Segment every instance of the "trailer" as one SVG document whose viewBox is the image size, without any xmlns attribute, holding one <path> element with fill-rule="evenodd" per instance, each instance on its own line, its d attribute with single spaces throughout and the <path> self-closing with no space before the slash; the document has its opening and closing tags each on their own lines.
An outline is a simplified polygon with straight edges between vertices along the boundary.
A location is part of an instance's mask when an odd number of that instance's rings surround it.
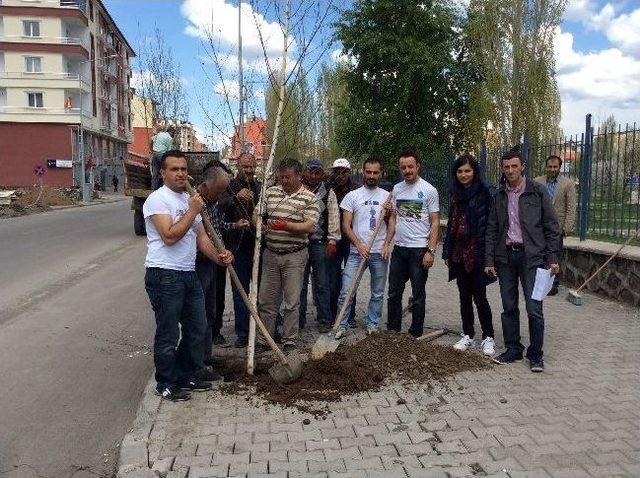
<svg viewBox="0 0 640 478">
<path fill-rule="evenodd" d="M 126 196 L 132 197 L 131 209 L 133 210 L 133 219 L 134 233 L 139 236 L 146 235 L 145 223 L 143 213 L 143 206 L 146 199 L 153 191 L 151 185 L 150 157 L 131 152 L 129 152 L 128 159 L 124 162 L 125 176 L 125 181 L 124 192 Z M 183 152 L 187 160 L 189 175 L 194 179 L 194 183 L 197 184 L 201 181 L 203 171 L 212 165 L 220 166 L 228 169 L 220 160 L 220 152 Z"/>
</svg>

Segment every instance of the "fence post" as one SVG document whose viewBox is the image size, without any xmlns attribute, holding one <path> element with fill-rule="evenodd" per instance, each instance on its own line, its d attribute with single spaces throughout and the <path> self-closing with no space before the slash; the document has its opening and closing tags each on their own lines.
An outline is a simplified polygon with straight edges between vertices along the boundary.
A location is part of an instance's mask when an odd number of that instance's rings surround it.
<svg viewBox="0 0 640 478">
<path fill-rule="evenodd" d="M 529 176 L 530 168 L 529 160 L 530 158 L 530 142 L 529 133 L 528 129 L 525 129 L 523 137 L 522 154 L 522 158 L 525 163 L 525 170 L 524 172 L 527 177 Z"/>
<path fill-rule="evenodd" d="M 482 139 L 481 144 L 479 155 L 479 161 L 480 173 L 482 181 L 487 182 L 487 143 L 486 137 Z"/>
<path fill-rule="evenodd" d="M 593 149 L 593 131 L 591 123 L 592 118 L 592 114 L 586 114 L 586 120 L 585 133 L 583 145 L 583 153 L 580 164 L 579 202 L 580 206 L 579 217 L 580 221 L 579 228 L 579 235 L 580 241 L 585 241 L 589 223 L 589 216 L 591 189 L 591 172 Z"/>
</svg>

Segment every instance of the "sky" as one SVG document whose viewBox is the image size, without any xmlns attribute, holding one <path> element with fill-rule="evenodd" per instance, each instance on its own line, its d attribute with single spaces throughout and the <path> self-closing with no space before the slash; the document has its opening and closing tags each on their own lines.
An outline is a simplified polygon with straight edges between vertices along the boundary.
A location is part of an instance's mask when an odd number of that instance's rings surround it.
<svg viewBox="0 0 640 478">
<path fill-rule="evenodd" d="M 156 26 L 161 28 L 164 38 L 171 46 L 181 68 L 181 76 L 189 108 L 189 119 L 195 126 L 199 138 L 218 149 L 228 142 L 233 129 L 231 115 L 222 95 L 225 90 L 231 98 L 233 116 L 237 119 L 237 68 L 238 0 L 102 0 L 135 51 L 144 54 L 145 45 L 153 41 Z M 566 134 L 577 134 L 584 131 L 585 115 L 590 112 L 596 125 L 612 114 L 621 123 L 640 121 L 640 0 L 569 0 L 563 20 L 556 34 L 555 50 L 557 79 L 562 101 L 561 127 Z M 283 37 L 274 10 L 253 11 L 249 3 L 242 3 L 243 67 L 248 94 L 248 114 L 264 115 L 264 90 L 267 84 L 262 42 L 272 69 L 277 69 Z M 306 61 L 308 70 L 322 62 L 332 63 L 340 56 L 338 44 L 329 45 L 326 32 L 316 37 Z M 310 34 L 321 12 L 312 12 L 298 27 Z M 213 41 L 220 69 L 219 74 L 211 52 L 210 37 Z M 292 61 L 303 42 L 292 43 Z M 255 26 L 261 24 L 262 43 Z M 329 24 L 336 17 L 327 17 L 323 24 Z M 139 74 L 134 72 L 134 87 Z"/>
</svg>

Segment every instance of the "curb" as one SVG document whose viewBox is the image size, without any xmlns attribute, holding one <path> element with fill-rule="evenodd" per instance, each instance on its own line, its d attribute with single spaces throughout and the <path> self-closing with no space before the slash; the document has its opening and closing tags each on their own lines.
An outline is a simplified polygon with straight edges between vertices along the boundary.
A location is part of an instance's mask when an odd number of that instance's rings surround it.
<svg viewBox="0 0 640 478">
<path fill-rule="evenodd" d="M 152 470 L 149 466 L 149 452 L 148 448 L 149 438 L 160 406 L 161 398 L 154 393 L 155 383 L 153 372 L 142 394 L 141 402 L 138 407 L 132 428 L 124 437 L 119 449 L 117 478 L 158 478 L 163 476 L 159 470 Z"/>
<path fill-rule="evenodd" d="M 85 207 L 89 207 L 118 202 L 124 201 L 128 198 L 124 197 L 124 198 L 111 199 L 103 200 L 95 200 L 88 203 L 79 203 L 71 205 L 54 206 L 50 206 L 50 210 L 60 210 L 74 208 Z"/>
</svg>

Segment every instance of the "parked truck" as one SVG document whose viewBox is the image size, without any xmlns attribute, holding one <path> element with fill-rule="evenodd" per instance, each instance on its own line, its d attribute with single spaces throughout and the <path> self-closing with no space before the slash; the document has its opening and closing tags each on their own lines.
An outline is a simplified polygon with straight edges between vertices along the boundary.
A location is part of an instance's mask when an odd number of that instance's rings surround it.
<svg viewBox="0 0 640 478">
<path fill-rule="evenodd" d="M 153 192 L 151 185 L 150 158 L 145 156 L 130 152 L 128 158 L 124 163 L 125 173 L 125 185 L 124 189 L 125 195 L 132 197 L 131 209 L 134 211 L 133 218 L 134 231 L 136 235 L 141 236 L 146 235 L 145 223 L 142 209 L 146 198 Z M 202 177 L 203 170 L 213 164 L 227 168 L 220 161 L 220 152 L 183 152 L 187 159 L 188 169 L 189 174 L 194 180 L 194 184 L 198 184 Z"/>
</svg>

